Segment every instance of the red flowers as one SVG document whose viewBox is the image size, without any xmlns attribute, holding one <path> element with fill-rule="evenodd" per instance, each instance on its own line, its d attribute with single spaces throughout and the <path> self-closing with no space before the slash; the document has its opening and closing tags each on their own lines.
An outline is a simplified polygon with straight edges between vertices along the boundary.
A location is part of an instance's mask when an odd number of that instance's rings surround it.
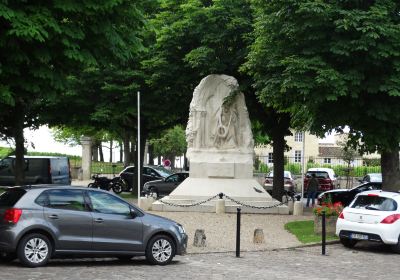
<svg viewBox="0 0 400 280">
<path fill-rule="evenodd" d="M 344 207 L 343 206 L 341 202 L 332 203 L 329 197 L 328 199 L 323 202 L 321 206 L 318 206 L 313 209 L 313 211 L 314 215 L 321 216 L 322 216 L 322 213 L 325 212 L 326 217 L 333 216 L 339 216 Z"/>
</svg>

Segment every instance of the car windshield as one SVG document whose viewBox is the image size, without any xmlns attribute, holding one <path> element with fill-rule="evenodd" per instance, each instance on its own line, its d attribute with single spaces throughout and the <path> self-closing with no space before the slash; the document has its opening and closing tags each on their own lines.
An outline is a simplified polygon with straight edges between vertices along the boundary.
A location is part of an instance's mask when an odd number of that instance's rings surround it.
<svg viewBox="0 0 400 280">
<path fill-rule="evenodd" d="M 328 173 L 323 171 L 312 171 L 310 172 L 311 171 L 307 172 L 306 177 L 311 177 L 313 173 L 314 174 L 317 178 L 328 179 L 329 177 Z"/>
<path fill-rule="evenodd" d="M 172 173 L 172 172 L 168 170 L 163 167 L 152 167 L 156 170 L 164 177 L 166 177 L 173 174 Z"/>
<path fill-rule="evenodd" d="M 291 178 L 291 173 L 288 171 L 284 171 L 284 177 L 287 178 Z M 273 171 L 271 171 L 268 175 L 267 177 L 273 177 Z"/>
<path fill-rule="evenodd" d="M 373 195 L 361 195 L 356 198 L 355 202 L 351 205 L 351 208 L 360 209 L 374 210 L 381 211 L 395 211 L 397 208 L 397 202 L 394 200 L 390 198 L 377 196 Z"/>
<path fill-rule="evenodd" d="M 25 190 L 21 189 L 10 189 L 0 195 L 0 207 L 11 207 L 15 205 L 19 200 L 26 192 Z"/>
</svg>

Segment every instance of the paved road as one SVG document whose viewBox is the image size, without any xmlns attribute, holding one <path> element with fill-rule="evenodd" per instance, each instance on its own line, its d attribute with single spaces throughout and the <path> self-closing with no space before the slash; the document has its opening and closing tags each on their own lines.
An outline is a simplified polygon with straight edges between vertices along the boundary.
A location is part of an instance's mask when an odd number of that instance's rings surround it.
<svg viewBox="0 0 400 280">
<path fill-rule="evenodd" d="M 148 279 L 265 279 L 302 279 L 306 280 L 319 279 L 400 279 L 400 255 L 394 254 L 384 246 L 376 245 L 361 246 L 353 250 L 345 249 L 339 244 L 327 246 L 327 256 L 321 256 L 321 247 L 305 247 L 301 248 L 259 252 L 242 252 L 241 258 L 236 258 L 233 253 L 190 254 L 182 257 L 177 256 L 172 264 L 165 267 L 148 265 L 143 258 L 136 258 L 128 262 L 121 262 L 114 259 L 103 259 L 55 260 L 50 262 L 47 267 L 34 269 L 22 268 L 17 261 L 10 264 L 0 264 L 0 280 L 34 280 L 55 279 L 60 280 L 69 279 L 101 280 Z"/>
</svg>

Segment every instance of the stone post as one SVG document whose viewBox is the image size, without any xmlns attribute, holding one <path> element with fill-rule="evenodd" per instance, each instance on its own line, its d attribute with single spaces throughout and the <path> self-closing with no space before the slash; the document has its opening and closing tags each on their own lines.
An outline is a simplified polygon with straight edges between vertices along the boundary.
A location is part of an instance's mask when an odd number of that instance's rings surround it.
<svg viewBox="0 0 400 280">
<path fill-rule="evenodd" d="M 80 140 L 81 141 L 82 149 L 82 180 L 90 180 L 91 176 L 91 166 L 92 152 L 91 145 L 92 147 L 92 142 L 90 137 L 82 136 Z"/>
<path fill-rule="evenodd" d="M 301 201 L 295 201 L 294 204 L 293 215 L 298 216 L 304 215 L 303 214 L 303 202 Z"/>
<path fill-rule="evenodd" d="M 216 202 L 216 214 L 224 214 L 225 212 L 225 200 L 223 199 L 218 199 Z"/>
</svg>

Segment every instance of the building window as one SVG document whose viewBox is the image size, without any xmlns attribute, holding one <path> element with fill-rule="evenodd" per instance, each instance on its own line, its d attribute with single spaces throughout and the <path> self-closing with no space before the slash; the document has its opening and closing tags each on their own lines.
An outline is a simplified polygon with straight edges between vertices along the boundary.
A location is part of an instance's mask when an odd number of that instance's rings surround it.
<svg viewBox="0 0 400 280">
<path fill-rule="evenodd" d="M 302 142 L 303 140 L 303 132 L 295 132 L 295 142 Z"/>
<path fill-rule="evenodd" d="M 327 164 L 331 164 L 331 158 L 324 158 L 324 163 Z"/>
<path fill-rule="evenodd" d="M 301 150 L 297 150 L 295 151 L 295 155 L 294 162 L 297 163 L 301 163 L 301 159 L 302 155 Z"/>
<path fill-rule="evenodd" d="M 268 163 L 273 163 L 273 153 L 268 153 Z"/>
</svg>

